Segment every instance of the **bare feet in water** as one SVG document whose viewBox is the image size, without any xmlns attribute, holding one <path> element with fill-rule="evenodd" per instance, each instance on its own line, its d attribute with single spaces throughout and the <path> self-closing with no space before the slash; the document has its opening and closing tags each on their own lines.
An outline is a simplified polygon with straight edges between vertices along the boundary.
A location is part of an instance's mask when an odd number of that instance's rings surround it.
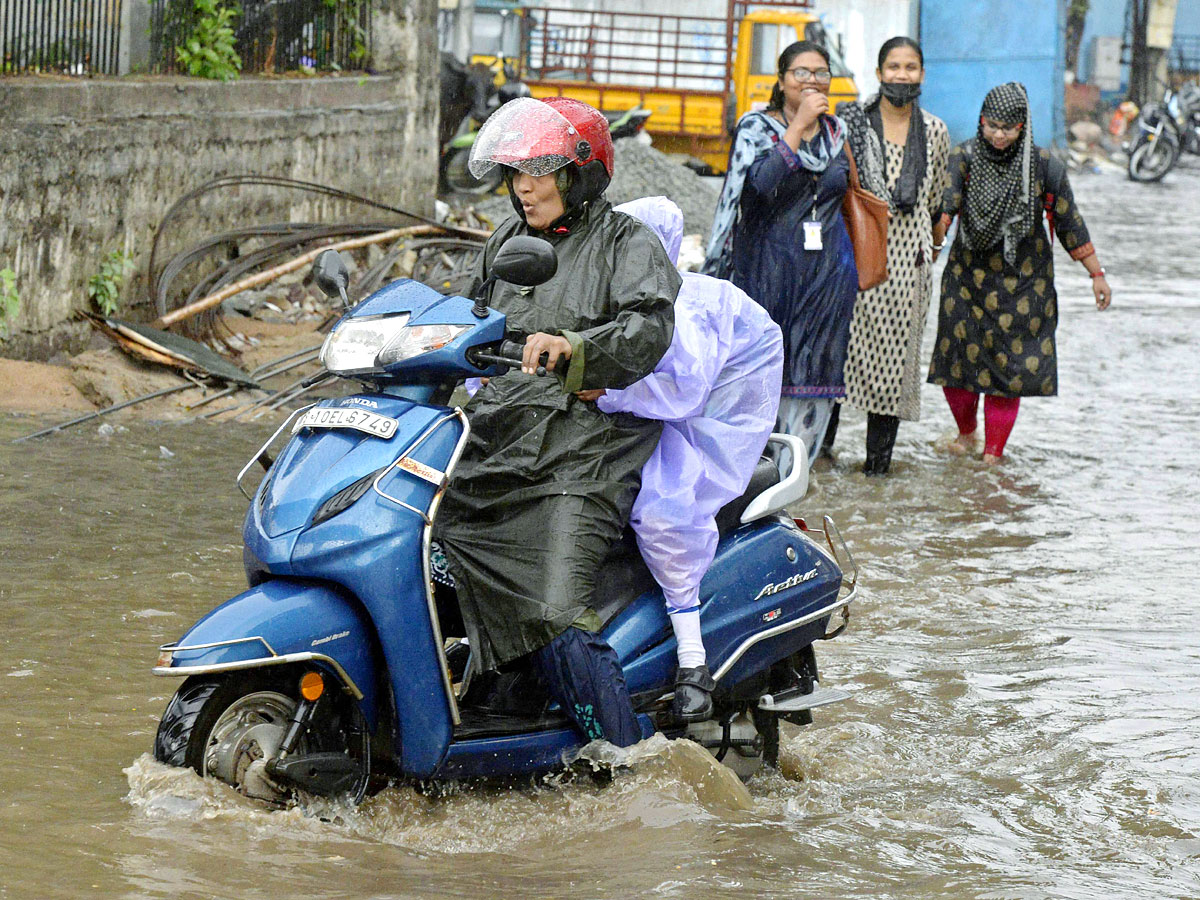
<svg viewBox="0 0 1200 900">
<path fill-rule="evenodd" d="M 1003 460 L 1002 456 L 985 453 L 982 456 L 982 461 L 985 466 L 995 466 L 1000 464 Z"/>
<path fill-rule="evenodd" d="M 959 433 L 957 437 L 946 443 L 946 450 L 953 455 L 965 455 L 970 453 L 974 450 L 975 436 L 975 432 L 965 434 Z"/>
</svg>

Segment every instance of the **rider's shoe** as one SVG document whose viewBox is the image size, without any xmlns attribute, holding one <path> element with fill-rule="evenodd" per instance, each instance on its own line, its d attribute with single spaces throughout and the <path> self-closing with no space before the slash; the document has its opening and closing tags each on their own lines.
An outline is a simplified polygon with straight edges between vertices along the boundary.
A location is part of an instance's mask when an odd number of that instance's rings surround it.
<svg viewBox="0 0 1200 900">
<path fill-rule="evenodd" d="M 706 664 L 691 668 L 679 668 L 677 672 L 672 710 L 676 719 L 686 722 L 701 721 L 711 717 L 713 711 L 712 692 L 716 685 Z"/>
</svg>

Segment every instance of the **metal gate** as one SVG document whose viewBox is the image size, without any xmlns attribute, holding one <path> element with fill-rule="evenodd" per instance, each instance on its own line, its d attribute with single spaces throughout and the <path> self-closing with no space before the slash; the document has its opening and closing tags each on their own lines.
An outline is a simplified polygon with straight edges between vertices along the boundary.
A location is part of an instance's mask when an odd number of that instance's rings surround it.
<svg viewBox="0 0 1200 900">
<path fill-rule="evenodd" d="M 240 0 L 232 26 L 235 32 L 235 48 L 242 62 L 241 71 L 247 73 L 278 73 L 308 69 L 320 71 L 359 70 L 366 68 L 370 58 L 372 37 L 371 3 L 366 0 L 344 0 L 331 4 L 321 0 Z M 175 73 L 180 71 L 174 49 L 183 44 L 194 26 L 193 4 L 187 0 L 151 0 L 151 48 L 154 72 Z"/>
<path fill-rule="evenodd" d="M 44 73 L 74 75 L 117 74 L 120 48 L 120 29 L 122 0 L 0 0 L 0 74 L 40 74 Z"/>
</svg>

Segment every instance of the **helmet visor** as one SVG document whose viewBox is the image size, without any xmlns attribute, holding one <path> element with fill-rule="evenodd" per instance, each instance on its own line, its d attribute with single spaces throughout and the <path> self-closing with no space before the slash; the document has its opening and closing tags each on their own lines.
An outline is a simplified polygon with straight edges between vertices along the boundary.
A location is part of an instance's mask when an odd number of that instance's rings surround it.
<svg viewBox="0 0 1200 900">
<path fill-rule="evenodd" d="M 579 133 L 570 121 L 552 107 L 536 99 L 526 97 L 512 100 L 495 111 L 481 129 L 472 147 L 468 168 L 479 179 L 497 165 L 506 165 L 533 176 L 547 175 L 578 159 Z"/>
</svg>

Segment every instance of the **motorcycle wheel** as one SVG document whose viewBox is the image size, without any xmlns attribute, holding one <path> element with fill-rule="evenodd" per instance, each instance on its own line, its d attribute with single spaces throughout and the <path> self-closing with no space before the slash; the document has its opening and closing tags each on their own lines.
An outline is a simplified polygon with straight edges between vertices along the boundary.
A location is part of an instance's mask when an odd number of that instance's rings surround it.
<svg viewBox="0 0 1200 900">
<path fill-rule="evenodd" d="M 154 758 L 168 765 L 191 768 L 203 777 L 212 776 L 231 786 L 241 794 L 281 805 L 293 797 L 293 789 L 277 783 L 266 773 L 265 762 L 276 754 L 298 705 L 294 684 L 271 672 L 237 672 L 217 677 L 196 676 L 186 680 L 173 697 L 161 719 L 155 741 Z M 296 753 L 345 749 L 346 739 L 343 734 L 324 733 L 316 726 L 300 739 Z M 356 803 L 365 794 L 370 768 L 362 752 L 355 757 L 359 762 L 360 776 L 352 795 Z"/>
<path fill-rule="evenodd" d="M 1128 163 L 1128 173 L 1131 180 L 1146 183 L 1159 181 L 1170 171 L 1178 156 L 1177 148 L 1171 146 L 1171 142 L 1161 136 L 1155 142 L 1139 140 L 1130 153 Z"/>
<path fill-rule="evenodd" d="M 503 180 L 503 173 L 499 166 L 494 167 L 479 180 L 468 169 L 470 148 L 451 149 L 442 159 L 442 181 L 446 189 L 453 192 L 472 195 L 481 195 L 493 193 L 499 188 Z"/>
</svg>

